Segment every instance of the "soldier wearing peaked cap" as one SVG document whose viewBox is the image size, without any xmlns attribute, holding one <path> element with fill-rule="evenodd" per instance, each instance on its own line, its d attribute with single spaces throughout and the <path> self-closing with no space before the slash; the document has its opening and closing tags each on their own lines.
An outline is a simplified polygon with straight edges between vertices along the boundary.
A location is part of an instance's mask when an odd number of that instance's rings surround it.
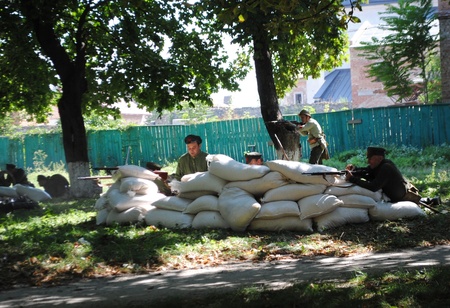
<svg viewBox="0 0 450 308">
<path fill-rule="evenodd" d="M 263 163 L 262 154 L 258 152 L 247 152 L 249 153 L 245 153 L 245 156 L 246 164 L 253 165 L 262 165 Z"/>
<path fill-rule="evenodd" d="M 422 201 L 417 189 L 405 179 L 395 164 L 390 160 L 385 158 L 386 150 L 381 147 L 367 147 L 367 159 L 369 165 L 365 168 L 356 168 L 351 165 L 347 165 L 346 180 L 357 185 L 375 192 L 381 189 L 383 192 L 393 203 L 401 201 L 411 201 L 418 203 Z M 354 171 L 360 171 L 354 174 L 353 174 Z"/>
</svg>

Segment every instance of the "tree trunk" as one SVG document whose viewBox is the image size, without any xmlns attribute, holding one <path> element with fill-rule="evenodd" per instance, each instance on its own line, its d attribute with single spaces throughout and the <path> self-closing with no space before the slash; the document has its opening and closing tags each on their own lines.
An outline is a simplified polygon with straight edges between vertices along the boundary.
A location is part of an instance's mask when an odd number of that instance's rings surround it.
<svg viewBox="0 0 450 308">
<path fill-rule="evenodd" d="M 299 139 L 300 137 L 298 132 L 293 130 L 288 130 L 283 123 L 283 117 L 279 108 L 278 99 L 273 74 L 272 64 L 267 36 L 267 34 L 263 31 L 262 35 L 253 37 L 254 51 L 254 59 L 258 90 L 261 107 L 261 113 L 270 137 L 274 144 L 277 154 L 278 159 L 290 160 L 295 161 L 299 161 L 301 157 L 300 144 Z"/>
<path fill-rule="evenodd" d="M 87 136 L 83 120 L 81 104 L 84 85 L 84 78 L 75 73 L 72 78 L 63 85 L 63 94 L 58 104 L 58 108 L 62 127 L 63 143 L 66 161 L 68 166 L 68 170 L 71 186 L 71 195 L 75 197 L 91 197 L 98 196 L 101 191 L 96 181 L 86 180 L 78 180 L 78 176 L 90 176 L 90 167 L 88 155 Z"/>
<path fill-rule="evenodd" d="M 93 191 L 98 190 L 98 186 L 92 181 L 82 181 L 78 180 L 78 176 L 90 176 L 90 170 L 87 143 L 87 139 L 82 112 L 82 96 L 87 90 L 87 84 L 85 74 L 86 65 L 85 58 L 85 44 L 83 40 L 83 27 L 85 19 L 80 19 L 80 25 L 76 37 L 76 52 L 75 59 L 71 58 L 60 42 L 55 31 L 55 27 L 54 20 L 50 19 L 37 8 L 37 2 L 29 1 L 24 1 L 22 8 L 24 14 L 32 23 L 35 34 L 44 54 L 50 58 L 62 83 L 62 96 L 58 104 L 58 108 L 62 127 L 63 143 L 71 187 L 71 194 L 76 197 L 93 197 Z"/>
</svg>

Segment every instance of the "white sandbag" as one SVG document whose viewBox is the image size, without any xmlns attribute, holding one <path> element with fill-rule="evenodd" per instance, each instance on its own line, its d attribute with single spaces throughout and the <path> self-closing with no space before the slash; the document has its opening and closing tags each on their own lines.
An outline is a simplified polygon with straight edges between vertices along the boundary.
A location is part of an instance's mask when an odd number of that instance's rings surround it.
<svg viewBox="0 0 450 308">
<path fill-rule="evenodd" d="M 13 187 L 6 187 L 0 186 L 0 196 L 8 197 L 12 197 L 15 198 L 19 197 L 19 196 L 15 188 Z"/>
<path fill-rule="evenodd" d="M 142 212 L 139 208 L 130 208 L 125 211 L 121 212 L 116 212 L 118 211 L 114 210 L 109 211 L 106 221 L 106 225 L 110 226 L 116 223 L 123 225 L 126 224 L 131 224 L 143 221 L 144 217 L 143 213 Z"/>
<path fill-rule="evenodd" d="M 191 227 L 194 215 L 189 214 L 185 214 L 181 212 L 155 208 L 146 213 L 144 218 L 147 225 L 150 225 L 158 227 L 160 226 L 168 228 L 177 228 L 182 229 Z"/>
<path fill-rule="evenodd" d="M 133 177 L 127 177 L 125 178 L 121 178 L 120 181 L 120 186 L 119 188 L 120 192 L 125 193 L 129 191 L 133 191 L 137 194 L 153 194 L 158 193 L 159 190 L 157 184 L 150 180 L 141 178 Z"/>
<path fill-rule="evenodd" d="M 348 195 L 343 195 L 338 197 L 343 203 L 342 207 L 353 208 L 358 208 L 367 209 L 375 207 L 377 203 L 376 202 L 375 200 L 367 196 L 355 194 L 352 194 Z"/>
<path fill-rule="evenodd" d="M 109 191 L 107 198 L 108 202 L 112 208 L 118 212 L 122 212 L 135 207 L 142 209 L 144 213 L 153 207 L 152 203 L 166 196 L 161 194 L 145 195 L 139 195 L 131 196 L 125 193 L 121 193 L 118 189 Z"/>
<path fill-rule="evenodd" d="M 173 191 L 178 191 L 179 193 L 197 191 L 213 191 L 219 194 L 222 190 L 227 181 L 212 174 L 208 172 L 198 172 L 193 174 L 189 174 L 182 177 L 180 181 L 173 180 L 171 183 L 171 187 Z"/>
<path fill-rule="evenodd" d="M 343 201 L 339 200 L 336 196 L 332 195 L 324 194 L 319 194 L 317 195 L 309 196 L 299 200 L 298 203 L 300 210 L 300 219 L 313 218 L 331 212 L 338 207 L 343 205 Z"/>
<path fill-rule="evenodd" d="M 306 175 L 301 173 L 314 172 L 334 172 L 338 171 L 337 169 L 332 167 L 321 165 L 314 165 L 307 163 L 294 161 L 278 160 L 271 161 L 267 161 L 265 164 L 273 171 L 277 171 L 281 173 L 290 179 L 294 181 L 299 183 L 310 184 L 319 184 L 332 185 L 343 182 L 343 179 L 338 175 L 328 175 L 324 177 L 320 175 Z"/>
<path fill-rule="evenodd" d="M 208 156 L 207 154 L 206 160 L 208 163 L 209 164 L 213 161 L 220 161 L 222 162 L 233 161 L 234 159 L 224 154 L 209 154 Z"/>
<path fill-rule="evenodd" d="M 261 205 L 261 209 L 255 217 L 255 219 L 273 219 L 292 216 L 296 217 L 300 217 L 300 213 L 299 208 L 297 202 L 291 201 L 275 201 L 267 203 Z"/>
<path fill-rule="evenodd" d="M 267 166 L 263 165 L 250 165 L 246 164 L 233 160 L 229 160 L 227 156 L 222 154 L 215 155 L 208 155 L 207 159 L 210 159 L 210 163 L 208 169 L 210 173 L 225 180 L 230 181 L 245 181 L 253 179 L 260 178 L 269 172 L 270 170 Z M 211 159 L 209 158 L 214 157 Z"/>
<path fill-rule="evenodd" d="M 189 204 L 188 205 L 184 211 L 184 213 L 189 214 L 196 214 L 202 211 L 219 211 L 218 202 L 218 196 L 206 195 L 198 198 L 194 200 Z"/>
<path fill-rule="evenodd" d="M 103 209 L 107 208 L 108 204 L 108 200 L 105 195 L 101 195 L 96 201 L 95 206 L 94 204 L 94 209 L 98 211 L 102 210 Z"/>
<path fill-rule="evenodd" d="M 114 181 L 116 181 L 122 178 L 129 177 L 134 177 L 152 180 L 154 180 L 160 176 L 156 174 L 145 168 L 139 166 L 133 165 L 124 165 L 122 166 L 118 166 L 117 170 L 112 171 L 112 177 Z"/>
<path fill-rule="evenodd" d="M 106 224 L 107 218 L 109 214 L 110 211 L 107 209 L 105 208 L 98 211 L 96 217 L 96 225 L 99 225 Z"/>
<path fill-rule="evenodd" d="M 152 203 L 152 205 L 160 209 L 164 209 L 169 210 L 183 212 L 186 208 L 192 201 L 193 200 L 188 199 L 180 198 L 176 196 L 167 196 L 165 197 L 160 199 Z"/>
<path fill-rule="evenodd" d="M 192 228 L 197 229 L 226 229 L 230 228 L 229 224 L 225 221 L 219 212 L 215 211 L 203 211 L 196 214 L 192 222 Z"/>
<path fill-rule="evenodd" d="M 50 195 L 42 189 L 40 189 L 32 187 L 19 184 L 17 184 L 13 186 L 19 196 L 26 196 L 32 200 L 38 202 L 52 199 Z"/>
<path fill-rule="evenodd" d="M 194 200 L 200 197 L 208 195 L 216 196 L 217 198 L 218 194 L 218 193 L 214 191 L 193 191 L 191 192 L 182 192 L 177 194 L 178 197 L 188 199 Z"/>
<path fill-rule="evenodd" d="M 260 210 L 261 206 L 250 193 L 236 187 L 231 187 L 223 190 L 219 197 L 219 210 L 222 216 L 234 231 L 244 231 L 252 220 Z"/>
<path fill-rule="evenodd" d="M 375 201 L 377 202 L 381 201 L 382 195 L 382 191 L 380 190 L 374 192 L 367 189 L 351 183 L 347 183 L 351 184 L 346 187 L 341 187 L 333 186 L 327 187 L 324 193 L 333 195 L 338 196 L 354 194 L 367 196 L 371 198 Z"/>
<path fill-rule="evenodd" d="M 247 181 L 239 181 L 231 182 L 227 183 L 224 187 L 237 187 L 242 189 L 246 191 L 255 196 L 260 196 L 269 190 L 272 189 L 283 186 L 289 183 L 287 178 L 280 173 L 275 171 L 268 173 L 260 178 L 254 179 Z"/>
<path fill-rule="evenodd" d="M 105 193 L 101 194 L 101 196 L 103 196 L 107 197 L 111 191 L 118 191 L 120 188 L 120 180 L 119 180 L 115 182 L 110 186 L 109 186 Z"/>
<path fill-rule="evenodd" d="M 367 209 L 358 208 L 338 207 L 333 211 L 329 213 L 313 218 L 313 219 L 317 226 L 317 231 L 322 231 L 340 226 L 351 223 L 365 223 L 369 221 L 369 215 Z"/>
<path fill-rule="evenodd" d="M 311 233 L 313 232 L 312 219 L 304 219 L 302 220 L 298 217 L 283 217 L 276 219 L 256 219 L 252 220 L 252 221 L 248 227 L 248 230 L 273 231 L 282 231 L 284 230 Z"/>
<path fill-rule="evenodd" d="M 297 201 L 305 197 L 313 195 L 321 194 L 325 189 L 327 185 L 321 184 L 301 184 L 297 183 L 295 184 L 289 184 L 276 188 L 267 191 L 261 199 L 262 204 L 263 203 L 286 200 L 293 201 Z"/>
<path fill-rule="evenodd" d="M 409 218 L 419 216 L 425 216 L 426 214 L 418 205 L 413 202 L 409 201 L 401 201 L 396 203 L 384 202 L 377 202 L 376 206 L 370 209 L 369 210 L 369 215 L 372 220 L 376 221 L 393 220 L 397 220 L 403 218 Z"/>
</svg>

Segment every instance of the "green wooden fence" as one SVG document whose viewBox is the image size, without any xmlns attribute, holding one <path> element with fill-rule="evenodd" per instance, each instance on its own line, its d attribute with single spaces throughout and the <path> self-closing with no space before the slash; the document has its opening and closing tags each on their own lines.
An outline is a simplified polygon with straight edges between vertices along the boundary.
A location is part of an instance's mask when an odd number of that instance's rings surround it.
<svg viewBox="0 0 450 308">
<path fill-rule="evenodd" d="M 144 166 L 146 162 L 151 161 L 163 164 L 175 160 L 187 150 L 183 140 L 187 134 L 196 134 L 203 138 L 203 150 L 213 154 L 225 154 L 239 161 L 244 162 L 243 152 L 253 149 L 262 152 L 266 160 L 276 159 L 276 152 L 267 132 L 262 118 L 253 118 L 214 122 L 192 125 L 172 125 L 131 127 L 124 131 L 110 130 L 88 132 L 89 159 L 93 167 L 121 165 L 125 163 Z M 448 144 L 450 139 L 450 103 L 430 105 L 372 108 L 333 112 L 312 115 L 321 124 L 327 137 L 330 154 L 357 148 L 364 148 L 370 145 L 426 147 L 432 145 Z M 31 134 L 19 139 L 0 138 L 0 169 L 7 163 L 13 163 L 21 167 L 32 168 L 36 151 L 40 150 L 46 154 L 47 158 L 44 163 L 48 165 L 53 162 L 65 162 L 61 134 Z M 305 138 L 301 138 L 304 158 L 309 157 L 309 149 Z M 299 120 L 296 115 L 285 115 L 286 120 Z"/>
</svg>

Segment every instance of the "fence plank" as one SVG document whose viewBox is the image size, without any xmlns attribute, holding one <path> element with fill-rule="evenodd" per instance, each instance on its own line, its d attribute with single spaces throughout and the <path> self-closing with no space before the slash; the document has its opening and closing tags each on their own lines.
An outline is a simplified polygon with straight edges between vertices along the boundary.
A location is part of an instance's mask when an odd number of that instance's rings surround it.
<svg viewBox="0 0 450 308">
<path fill-rule="evenodd" d="M 276 152 L 268 134 L 262 118 L 243 119 L 211 122 L 192 125 L 168 125 L 131 127 L 123 131 L 111 130 L 88 132 L 88 152 L 92 167 L 113 166 L 125 164 L 128 148 L 132 149 L 127 163 L 144 166 L 149 161 L 164 164 L 174 161 L 186 151 L 184 139 L 187 134 L 194 134 L 201 136 L 203 140 L 202 149 L 211 154 L 225 154 L 238 161 L 244 162 L 243 152 L 251 150 L 250 145 L 255 145 L 255 150 L 261 152 L 266 160 L 276 159 Z M 433 105 L 401 106 L 348 110 L 312 115 L 321 124 L 327 137 L 331 155 L 347 150 L 375 145 L 386 146 L 408 146 L 423 147 L 448 143 L 450 138 L 450 104 L 435 104 Z M 49 134 L 31 135 L 12 139 L 0 136 L 0 167 L 7 163 L 13 163 L 22 167 L 33 168 L 34 155 L 39 149 L 48 155 L 45 163 L 65 161 L 61 134 Z M 305 138 L 300 138 L 303 158 L 309 159 L 309 147 Z M 285 115 L 286 120 L 298 120 L 298 115 Z"/>
</svg>

